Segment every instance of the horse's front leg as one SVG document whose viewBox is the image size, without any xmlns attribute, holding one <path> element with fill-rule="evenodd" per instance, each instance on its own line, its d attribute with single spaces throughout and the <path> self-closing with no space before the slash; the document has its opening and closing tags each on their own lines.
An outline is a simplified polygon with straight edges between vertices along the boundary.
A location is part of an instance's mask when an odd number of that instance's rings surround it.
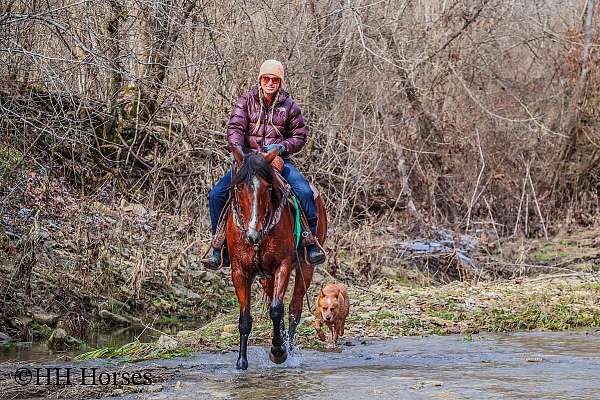
<svg viewBox="0 0 600 400">
<path fill-rule="evenodd" d="M 248 278 L 242 273 L 240 268 L 233 266 L 232 269 L 232 281 L 236 291 L 240 307 L 239 325 L 240 343 L 238 359 L 236 365 L 237 369 L 246 370 L 248 366 L 247 355 L 247 346 L 248 340 L 252 327 L 252 318 L 250 313 L 251 279 Z"/>
<path fill-rule="evenodd" d="M 283 363 L 287 358 L 287 350 L 284 343 L 283 333 L 285 329 L 283 320 L 284 316 L 284 298 L 289 279 L 291 267 L 291 261 L 288 262 L 284 261 L 277 270 L 274 279 L 274 289 L 273 296 L 270 307 L 270 317 L 273 323 L 273 334 L 271 350 L 269 356 L 272 362 L 279 364 Z"/>
<path fill-rule="evenodd" d="M 289 346 L 291 351 L 296 330 L 301 318 L 304 298 L 313 278 L 314 266 L 304 263 L 301 264 L 300 269 L 296 268 L 295 284 L 292 298 L 289 310 L 289 332 L 288 330 Z"/>
</svg>

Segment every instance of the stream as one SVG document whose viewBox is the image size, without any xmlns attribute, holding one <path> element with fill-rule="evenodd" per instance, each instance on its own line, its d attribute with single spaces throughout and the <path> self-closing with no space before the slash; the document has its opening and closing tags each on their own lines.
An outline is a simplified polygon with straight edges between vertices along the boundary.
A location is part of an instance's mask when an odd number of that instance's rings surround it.
<svg viewBox="0 0 600 400">
<path fill-rule="evenodd" d="M 476 336 L 470 341 L 461 336 L 412 337 L 347 346 L 339 354 L 304 350 L 288 359 L 281 367 L 270 363 L 265 348 L 251 347 L 249 357 L 250 366 L 247 372 L 236 371 L 235 364 L 237 353 L 217 354 L 199 354 L 189 359 L 170 362 L 183 369 L 177 380 L 166 385 L 162 393 L 154 393 L 152 398 L 176 399 L 278 399 L 283 396 L 289 399 L 314 399 L 333 398 L 349 400 L 376 397 L 380 399 L 570 399 L 600 399 L 600 334 L 535 332 L 531 333 L 491 336 Z"/>
<path fill-rule="evenodd" d="M 196 353 L 190 357 L 141 362 L 133 364 L 138 371 L 170 371 L 168 378 L 159 383 L 154 383 L 138 393 L 117 395 L 117 399 L 339 399 L 345 400 L 370 398 L 389 399 L 600 399 L 600 331 L 592 332 L 536 332 L 501 335 L 483 334 L 467 338 L 460 336 L 406 337 L 390 340 L 361 342 L 356 340 L 341 345 L 341 352 L 325 352 L 303 349 L 296 350 L 283 365 L 274 365 L 268 360 L 267 347 L 250 346 L 248 355 L 249 367 L 248 371 L 239 371 L 234 367 L 238 352 L 214 353 Z M 95 366 L 116 365 L 114 361 L 97 360 L 92 362 Z"/>
</svg>

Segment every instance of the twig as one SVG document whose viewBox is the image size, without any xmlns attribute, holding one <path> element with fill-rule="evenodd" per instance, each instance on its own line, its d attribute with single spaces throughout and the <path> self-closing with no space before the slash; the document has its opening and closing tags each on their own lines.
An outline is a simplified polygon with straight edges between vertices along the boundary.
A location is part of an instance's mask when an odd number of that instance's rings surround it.
<svg viewBox="0 0 600 400">
<path fill-rule="evenodd" d="M 528 164 L 527 169 L 528 173 L 527 174 L 532 191 L 533 196 L 534 200 L 541 222 L 544 232 L 546 241 L 548 241 L 549 240 L 547 231 L 544 220 L 535 191 L 530 172 L 530 167 Z"/>
<path fill-rule="evenodd" d="M 480 157 L 482 164 L 477 180 L 470 203 L 468 210 L 466 230 L 469 230 L 472 209 L 481 179 L 486 166 L 481 145 L 480 137 L 478 129 L 476 127 L 475 131 L 476 131 L 478 147 L 479 151 Z"/>
<path fill-rule="evenodd" d="M 552 275 L 544 276 L 532 279 L 528 279 L 527 282 L 534 282 L 543 280 L 561 278 L 577 276 L 577 277 L 590 276 L 594 276 L 594 274 L 593 273 L 585 272 L 579 272 L 577 273 L 569 273 Z"/>
</svg>

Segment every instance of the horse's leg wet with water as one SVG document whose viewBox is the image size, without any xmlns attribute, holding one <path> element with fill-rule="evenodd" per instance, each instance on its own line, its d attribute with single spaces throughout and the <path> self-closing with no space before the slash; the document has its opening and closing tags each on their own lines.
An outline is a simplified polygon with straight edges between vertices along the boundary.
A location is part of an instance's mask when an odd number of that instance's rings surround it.
<svg viewBox="0 0 600 400">
<path fill-rule="evenodd" d="M 236 367 L 244 370 L 248 368 L 247 353 L 247 348 L 248 340 L 252 327 L 252 318 L 250 310 L 251 300 L 251 280 L 243 273 L 241 268 L 232 265 L 232 279 L 239 302 L 240 309 L 239 324 L 240 341 L 239 352 Z"/>
<path fill-rule="evenodd" d="M 289 343 L 289 350 L 291 351 L 296 330 L 301 318 L 303 306 L 304 298 L 312 280 L 314 270 L 314 266 L 303 262 L 300 266 L 296 268 L 295 275 L 295 280 L 292 299 L 289 308 L 289 329 L 288 333 Z"/>
<path fill-rule="evenodd" d="M 269 355 L 271 361 L 277 364 L 283 363 L 287 358 L 287 350 L 284 344 L 284 331 L 285 333 L 284 316 L 285 311 L 284 304 L 284 298 L 291 272 L 291 260 L 284 260 L 276 270 L 273 280 L 273 284 L 274 290 L 269 309 L 269 314 L 273 324 L 273 331 L 272 346 Z"/>
</svg>

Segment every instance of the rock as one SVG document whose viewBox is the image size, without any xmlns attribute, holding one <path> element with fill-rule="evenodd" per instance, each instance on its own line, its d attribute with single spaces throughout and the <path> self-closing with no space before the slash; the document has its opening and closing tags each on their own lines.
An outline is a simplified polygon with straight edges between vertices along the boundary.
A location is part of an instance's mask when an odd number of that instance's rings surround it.
<svg viewBox="0 0 600 400">
<path fill-rule="evenodd" d="M 426 317 L 425 319 L 429 322 L 437 326 L 442 327 L 447 327 L 452 325 L 452 322 L 451 322 L 439 317 Z"/>
<path fill-rule="evenodd" d="M 183 331 L 179 331 L 176 336 L 179 338 L 185 339 L 188 338 L 192 337 L 195 335 L 195 331 L 191 330 L 181 330 Z"/>
<path fill-rule="evenodd" d="M 204 270 L 192 269 L 189 272 L 189 273 L 193 279 L 204 280 L 202 281 L 206 280 L 207 273 L 208 272 Z"/>
<path fill-rule="evenodd" d="M 49 227 L 50 227 L 56 230 L 60 230 L 61 227 L 59 226 L 61 225 L 60 221 L 57 221 L 55 220 L 50 219 L 46 221 Z M 61 235 L 62 237 L 62 233 L 61 231 Z"/>
<path fill-rule="evenodd" d="M 528 357 L 524 360 L 527 362 L 534 363 L 542 362 L 543 360 L 543 358 L 542 357 L 538 357 L 534 356 L 535 357 Z"/>
<path fill-rule="evenodd" d="M 125 310 L 129 311 L 131 308 L 128 304 L 120 301 L 111 297 L 110 296 L 107 300 L 107 303 L 113 306 L 116 306 L 123 310 Z"/>
<path fill-rule="evenodd" d="M 412 388 L 410 389 L 417 390 L 421 390 L 428 387 L 439 387 L 443 386 L 443 382 L 437 381 L 422 381 L 410 387 Z"/>
<path fill-rule="evenodd" d="M 114 211 L 106 205 L 99 202 L 94 202 L 91 206 L 91 208 L 97 211 L 107 215 L 118 217 L 118 213 Z"/>
<path fill-rule="evenodd" d="M 116 314 L 104 309 L 100 311 L 98 315 L 103 319 L 110 321 L 117 324 L 123 324 L 127 325 L 131 324 L 131 321 L 127 318 L 123 316 L 119 315 Z"/>
<path fill-rule="evenodd" d="M 147 214 L 147 210 L 140 204 L 135 203 L 125 204 L 121 203 L 121 209 L 125 212 L 131 212 L 135 215 L 139 217 L 143 217 Z"/>
<path fill-rule="evenodd" d="M 225 324 L 223 328 L 223 332 L 232 333 L 238 328 L 238 326 L 234 324 Z"/>
<path fill-rule="evenodd" d="M 311 316 L 308 316 L 304 318 L 303 317 L 303 322 L 306 323 L 313 323 L 315 319 L 315 316 L 313 315 L 309 315 Z"/>
<path fill-rule="evenodd" d="M 32 308 L 31 313 L 33 320 L 41 324 L 44 324 L 50 326 L 55 325 L 60 317 L 58 314 L 50 313 L 52 312 L 47 312 L 37 307 L 33 309 Z"/>
<path fill-rule="evenodd" d="M 52 333 L 48 340 L 47 344 L 50 349 L 57 350 L 63 350 L 70 347 L 73 347 L 79 344 L 78 340 L 68 335 L 66 331 L 61 328 L 56 328 Z"/>
<path fill-rule="evenodd" d="M 143 217 L 147 215 L 148 213 L 146 209 L 140 204 L 132 204 L 132 210 L 133 214 L 139 217 Z"/>
<path fill-rule="evenodd" d="M 220 336 L 222 338 L 226 338 L 234 336 L 234 334 L 229 332 L 222 332 Z"/>
<path fill-rule="evenodd" d="M 187 300 L 192 301 L 201 301 L 202 297 L 196 293 L 185 287 L 181 285 L 174 283 L 170 285 L 171 289 L 171 290 L 176 296 L 181 297 Z"/>
<path fill-rule="evenodd" d="M 32 215 L 33 211 L 33 210 L 26 208 L 21 208 L 18 213 L 19 218 L 26 220 L 30 219 Z"/>
<path fill-rule="evenodd" d="M 204 308 L 212 310 L 215 310 L 219 308 L 216 303 L 209 301 L 205 301 L 203 304 Z"/>
<path fill-rule="evenodd" d="M 26 325 L 30 325 L 32 321 L 32 318 L 27 316 L 22 315 L 13 320 L 10 320 L 9 323 L 13 328 L 20 329 L 24 326 Z"/>
<path fill-rule="evenodd" d="M 38 237 L 44 241 L 47 241 L 51 239 L 52 238 L 52 234 L 47 230 L 42 228 L 38 230 Z"/>
<path fill-rule="evenodd" d="M 156 385 L 155 384 L 145 387 L 146 392 L 153 393 L 159 392 L 163 390 L 163 385 Z"/>
<path fill-rule="evenodd" d="M 12 340 L 11 339 L 11 337 L 5 333 L 4 332 L 0 332 L 0 342 L 4 342 Z"/>
<path fill-rule="evenodd" d="M 220 277 L 215 273 L 215 272 L 206 270 L 203 272 L 205 272 L 204 276 L 202 279 L 202 281 L 213 282 L 211 283 L 216 283 L 221 281 Z"/>
<path fill-rule="evenodd" d="M 178 346 L 178 341 L 174 338 L 170 336 L 164 334 L 159 337 L 158 344 L 161 349 L 166 350 L 173 350 L 177 348 Z"/>
</svg>

